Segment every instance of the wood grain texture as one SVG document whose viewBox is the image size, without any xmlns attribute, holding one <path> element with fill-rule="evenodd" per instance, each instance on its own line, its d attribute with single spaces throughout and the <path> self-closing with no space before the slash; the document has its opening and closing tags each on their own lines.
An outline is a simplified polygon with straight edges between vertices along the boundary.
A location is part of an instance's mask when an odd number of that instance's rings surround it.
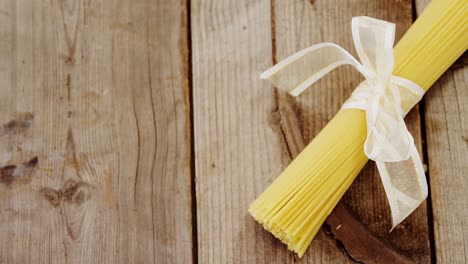
<svg viewBox="0 0 468 264">
<path fill-rule="evenodd" d="M 190 178 L 190 128 L 187 62 L 187 12 L 183 0 L 174 5 L 163 1 L 140 0 L 136 1 L 41 1 L 22 0 L 18 1 L 0 1 L 0 105 L 0 145 L 2 149 L 0 159 L 0 263 L 157 263 L 192 263 L 192 244 Z"/>
<path fill-rule="evenodd" d="M 374 163 L 369 163 L 361 173 L 345 196 L 341 203 L 346 205 L 351 213 L 331 214 L 330 227 L 348 228 L 350 232 L 325 229 L 332 239 L 320 231 L 304 258 L 314 263 L 342 262 L 347 258 L 368 263 L 377 263 L 412 262 L 425 263 L 430 262 L 430 254 L 427 215 L 427 210 L 425 204 L 419 207 L 417 211 L 395 229 L 391 234 L 387 233 L 391 226 L 390 212 L 384 191 Z M 276 60 L 279 61 L 299 50 L 320 42 L 335 42 L 355 54 L 351 34 L 351 20 L 352 16 L 365 15 L 397 23 L 397 40 L 412 23 L 412 1 L 288 1 L 274 0 L 274 21 Z M 296 99 L 297 118 L 305 142 L 309 142 L 326 124 L 335 114 L 362 78 L 352 67 L 343 67 L 325 77 L 303 94 Z M 417 107 L 407 116 L 406 121 L 421 153 L 421 137 L 419 111 Z M 373 236 L 372 239 L 362 240 L 353 239 L 351 230 L 361 228 L 368 231 L 367 236 Z M 323 240 L 338 240 L 330 246 Z M 369 243 L 374 238 L 382 243 Z M 352 214 L 359 221 L 352 221 Z M 355 225 L 360 222 L 365 228 Z M 291 131 L 287 128 L 282 131 Z M 344 250 L 344 254 L 339 249 Z"/>
<path fill-rule="evenodd" d="M 438 263 L 467 263 L 468 259 L 468 192 L 468 182 L 466 178 L 468 174 L 468 164 L 467 160 L 468 150 L 468 67 L 447 71 L 425 97 L 425 116 L 427 132 L 427 145 L 429 161 L 429 170 L 430 180 L 436 255 Z"/>
</svg>

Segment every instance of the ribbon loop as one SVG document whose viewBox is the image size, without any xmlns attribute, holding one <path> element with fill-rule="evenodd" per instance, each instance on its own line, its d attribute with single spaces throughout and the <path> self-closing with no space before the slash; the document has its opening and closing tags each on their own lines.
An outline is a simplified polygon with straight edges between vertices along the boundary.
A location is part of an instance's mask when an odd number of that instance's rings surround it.
<svg viewBox="0 0 468 264">
<path fill-rule="evenodd" d="M 352 20 L 352 34 L 358 56 L 365 67 L 379 74 L 377 75 L 386 81 L 392 74 L 394 63 L 394 55 L 393 48 L 395 29 L 395 25 L 392 23 L 368 17 L 354 17 Z"/>
<path fill-rule="evenodd" d="M 406 114 L 423 96 L 424 90 L 412 81 L 393 75 L 394 59 L 393 45 L 395 32 L 395 24 L 367 17 L 353 17 L 352 22 L 352 30 L 354 43 L 361 63 L 355 59 L 351 54 L 341 47 L 332 43 L 323 43 L 309 47 L 287 58 L 263 73 L 260 78 L 270 80 L 274 85 L 289 91 L 292 95 L 297 96 L 319 79 L 339 66 L 347 64 L 356 68 L 365 78 L 344 104 L 342 109 L 360 109 L 366 111 L 367 137 L 364 147 L 365 155 L 376 162 L 391 207 L 393 227 L 402 221 L 423 202 L 427 195 L 427 186 L 421 160 L 415 147 L 413 138 L 409 132 L 403 119 Z"/>
</svg>

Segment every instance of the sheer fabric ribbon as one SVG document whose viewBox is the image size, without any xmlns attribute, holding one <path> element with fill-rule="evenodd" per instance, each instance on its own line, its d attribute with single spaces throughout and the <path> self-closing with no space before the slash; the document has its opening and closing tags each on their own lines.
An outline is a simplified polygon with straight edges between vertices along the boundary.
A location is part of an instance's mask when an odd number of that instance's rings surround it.
<svg viewBox="0 0 468 264">
<path fill-rule="evenodd" d="M 410 214 L 424 201 L 427 196 L 428 191 L 423 167 L 412 137 L 407 128 L 403 119 L 409 110 L 422 98 L 424 91 L 421 87 L 407 79 L 392 75 L 394 64 L 394 56 L 393 47 L 395 31 L 395 24 L 367 17 L 353 17 L 352 22 L 352 33 L 355 46 L 360 62 L 344 49 L 333 43 L 323 43 L 315 45 L 298 52 L 262 73 L 261 78 L 270 80 L 274 85 L 288 91 L 293 95 L 297 96 L 319 79 L 340 65 L 352 65 L 365 77 L 342 107 L 342 109 L 360 109 L 366 111 L 367 137 L 363 150 L 368 158 L 376 162 L 391 209 L 393 228 L 406 218 Z"/>
</svg>

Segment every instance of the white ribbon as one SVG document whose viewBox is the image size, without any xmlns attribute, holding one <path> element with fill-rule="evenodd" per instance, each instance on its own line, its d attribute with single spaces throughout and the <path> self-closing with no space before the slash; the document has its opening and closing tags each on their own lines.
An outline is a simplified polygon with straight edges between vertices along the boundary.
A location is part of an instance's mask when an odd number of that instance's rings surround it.
<svg viewBox="0 0 468 264">
<path fill-rule="evenodd" d="M 354 91 L 351 96 L 343 105 L 342 109 L 360 109 L 366 111 L 367 137 L 364 147 L 364 151 L 367 156 L 376 162 L 391 209 L 393 228 L 406 218 L 412 212 L 426 199 L 428 191 L 422 163 L 411 135 L 407 129 L 403 118 L 407 113 L 423 96 L 424 90 L 412 81 L 392 75 L 394 64 L 394 55 L 393 48 L 395 29 L 395 24 L 367 17 L 353 17 L 352 22 L 352 31 L 354 43 L 361 63 L 357 60 L 343 48 L 333 43 L 323 43 L 309 47 L 289 57 L 261 74 L 261 78 L 270 80 L 275 86 L 288 90 L 292 95 L 297 96 L 320 78 L 339 66 L 346 64 L 354 66 L 365 78 Z"/>
</svg>

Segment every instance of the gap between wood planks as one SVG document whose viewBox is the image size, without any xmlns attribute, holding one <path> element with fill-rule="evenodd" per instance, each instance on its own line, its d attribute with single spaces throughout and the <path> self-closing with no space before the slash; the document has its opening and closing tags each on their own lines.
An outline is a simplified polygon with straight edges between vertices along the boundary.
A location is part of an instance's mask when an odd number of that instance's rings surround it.
<svg viewBox="0 0 468 264">
<path fill-rule="evenodd" d="M 421 126 L 421 134 L 423 161 L 426 166 L 427 170 L 425 174 L 426 174 L 427 183 L 428 187 L 428 195 L 426 199 L 427 206 L 428 228 L 429 239 L 431 259 L 431 263 L 435 263 L 436 259 L 435 241 L 434 232 L 434 222 L 433 211 L 431 186 L 429 166 L 429 161 L 427 143 L 426 127 L 425 114 L 425 101 L 421 100 L 419 103 L 419 111 Z"/>
<path fill-rule="evenodd" d="M 187 30 L 186 31 L 187 44 L 186 51 L 186 69 L 185 69 L 188 85 L 189 111 L 190 125 L 189 130 L 190 139 L 189 139 L 191 148 L 190 153 L 191 186 L 191 202 L 192 224 L 192 259 L 193 263 L 198 263 L 198 234 L 197 211 L 196 184 L 195 155 L 194 115 L 193 98 L 193 86 L 192 55 L 192 44 L 191 21 L 191 0 L 185 0 L 185 14 L 181 17 L 186 20 L 182 24 L 186 26 Z"/>
<path fill-rule="evenodd" d="M 423 164 L 425 164 L 427 169 L 425 173 L 426 175 L 428 191 L 428 195 L 426 199 L 427 209 L 428 232 L 429 238 L 430 255 L 431 263 L 435 263 L 436 261 L 435 236 L 434 238 L 434 223 L 431 186 L 429 166 L 429 161 L 427 143 L 426 127 L 425 112 L 425 100 L 422 99 L 418 104 L 419 108 L 420 123 L 421 129 L 421 140 L 423 160 Z M 413 23 L 415 22 L 418 16 L 418 13 L 416 0 L 412 0 L 412 15 Z"/>
</svg>

